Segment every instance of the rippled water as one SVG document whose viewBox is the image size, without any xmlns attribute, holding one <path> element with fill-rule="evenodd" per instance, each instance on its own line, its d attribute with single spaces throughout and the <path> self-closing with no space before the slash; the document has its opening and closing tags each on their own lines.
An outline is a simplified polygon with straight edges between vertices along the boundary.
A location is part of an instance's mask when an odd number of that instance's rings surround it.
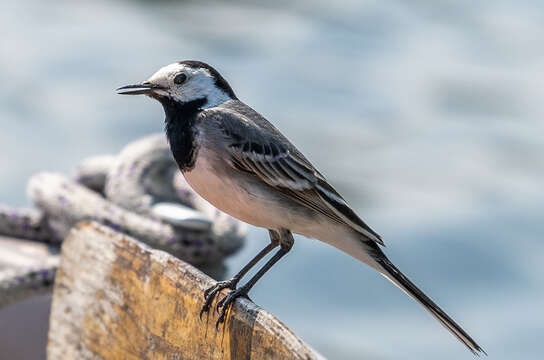
<svg viewBox="0 0 544 360">
<path fill-rule="evenodd" d="M 343 3 L 325 1 L 273 2 L 234 2 L 55 1 L 22 0 L 3 3 L 0 13 L 0 105 L 1 201 L 16 205 L 26 205 L 25 181 L 38 170 L 70 171 L 81 159 L 92 154 L 115 152 L 130 140 L 163 129 L 161 106 L 145 99 L 115 96 L 114 87 L 146 78 L 160 66 L 182 59 L 200 59 L 217 67 L 231 83 L 239 97 L 269 118 L 300 147 L 370 225 L 384 236 L 390 258 L 470 332 L 494 359 L 537 359 L 544 333 L 543 233 L 542 214 L 544 207 L 543 117 L 544 15 L 542 4 L 531 1 L 350 1 Z M 278 316 L 300 336 L 330 359 L 468 359 L 471 355 L 415 303 L 378 275 L 335 249 L 311 240 L 298 238 L 292 253 L 261 280 L 250 295 L 254 301 Z M 267 242 L 265 230 L 252 229 L 247 247 L 227 262 L 231 275 Z"/>
</svg>

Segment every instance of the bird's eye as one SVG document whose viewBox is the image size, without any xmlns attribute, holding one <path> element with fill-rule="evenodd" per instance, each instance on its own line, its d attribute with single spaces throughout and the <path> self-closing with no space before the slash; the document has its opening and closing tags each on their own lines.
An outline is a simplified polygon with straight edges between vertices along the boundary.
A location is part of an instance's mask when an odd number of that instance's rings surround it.
<svg viewBox="0 0 544 360">
<path fill-rule="evenodd" d="M 174 83 L 178 85 L 183 83 L 186 80 L 187 76 L 183 73 L 179 73 L 181 74 L 176 75 L 173 81 L 174 81 Z"/>
</svg>

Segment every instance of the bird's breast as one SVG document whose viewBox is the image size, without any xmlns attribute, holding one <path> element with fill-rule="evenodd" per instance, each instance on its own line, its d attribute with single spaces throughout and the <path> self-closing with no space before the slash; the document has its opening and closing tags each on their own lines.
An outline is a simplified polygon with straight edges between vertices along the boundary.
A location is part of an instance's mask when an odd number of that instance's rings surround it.
<svg viewBox="0 0 544 360">
<path fill-rule="evenodd" d="M 194 166 L 189 170 L 182 172 L 187 181 L 196 192 L 218 209 L 240 220 L 256 226 L 275 229 L 288 226 L 289 217 L 289 209 L 284 209 L 285 205 L 267 185 L 261 184 L 251 176 L 237 171 L 230 166 L 225 160 L 220 158 L 218 154 L 212 152 L 204 147 L 199 150 Z"/>
</svg>

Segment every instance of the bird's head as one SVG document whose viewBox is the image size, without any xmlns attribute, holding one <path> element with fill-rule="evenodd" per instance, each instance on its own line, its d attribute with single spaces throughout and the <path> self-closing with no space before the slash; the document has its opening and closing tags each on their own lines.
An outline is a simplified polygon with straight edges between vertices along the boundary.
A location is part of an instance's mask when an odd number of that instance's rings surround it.
<svg viewBox="0 0 544 360">
<path fill-rule="evenodd" d="M 182 104 L 187 104 L 196 102 L 204 104 L 200 107 L 204 108 L 216 106 L 228 100 L 237 99 L 232 89 L 225 79 L 212 67 L 205 63 L 197 61 L 181 61 L 161 68 L 147 80 L 137 84 L 124 86 L 117 89 L 117 93 L 125 95 L 138 95 L 143 94 L 156 99 L 164 104 L 168 102 L 174 102 Z"/>
</svg>

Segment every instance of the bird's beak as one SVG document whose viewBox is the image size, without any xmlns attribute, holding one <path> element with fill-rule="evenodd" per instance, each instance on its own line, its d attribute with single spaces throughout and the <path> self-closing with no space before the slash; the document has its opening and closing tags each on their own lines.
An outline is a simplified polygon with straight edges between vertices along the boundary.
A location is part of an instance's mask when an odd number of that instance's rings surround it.
<svg viewBox="0 0 544 360">
<path fill-rule="evenodd" d="M 151 82 L 146 81 L 138 84 L 129 85 L 117 88 L 116 90 L 118 94 L 127 95 L 138 95 L 143 94 L 148 95 L 152 94 L 156 90 L 165 90 L 167 89 L 163 86 L 151 83 Z"/>
</svg>

